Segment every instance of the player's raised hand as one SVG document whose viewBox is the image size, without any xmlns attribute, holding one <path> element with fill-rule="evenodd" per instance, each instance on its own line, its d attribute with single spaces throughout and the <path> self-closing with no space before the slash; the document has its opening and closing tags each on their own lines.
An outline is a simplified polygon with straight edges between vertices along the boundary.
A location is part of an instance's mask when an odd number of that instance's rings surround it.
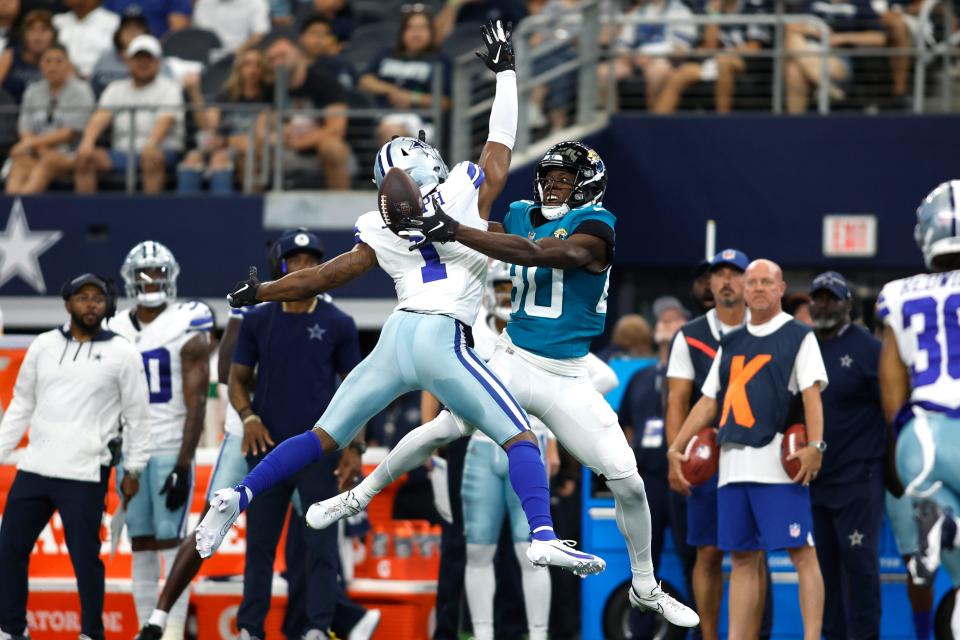
<svg viewBox="0 0 960 640">
<path fill-rule="evenodd" d="M 437 201 L 433 198 L 434 215 L 421 217 L 410 220 L 406 227 L 398 231 L 398 235 L 414 242 L 408 250 L 412 251 L 417 250 L 428 244 L 437 242 L 444 243 L 454 240 L 460 223 L 445 213 Z"/>
<path fill-rule="evenodd" d="M 476 51 L 476 55 L 485 63 L 487 67 L 496 73 L 515 70 L 514 54 L 512 46 L 512 22 L 505 23 L 498 19 L 490 21 L 481 27 L 481 32 L 486 51 L 480 50 Z"/>
<path fill-rule="evenodd" d="M 258 301 L 256 297 L 257 291 L 261 283 L 258 277 L 256 267 L 251 266 L 248 279 L 240 281 L 236 284 L 231 293 L 227 294 L 227 300 L 232 307 L 237 308 L 256 305 Z"/>
</svg>

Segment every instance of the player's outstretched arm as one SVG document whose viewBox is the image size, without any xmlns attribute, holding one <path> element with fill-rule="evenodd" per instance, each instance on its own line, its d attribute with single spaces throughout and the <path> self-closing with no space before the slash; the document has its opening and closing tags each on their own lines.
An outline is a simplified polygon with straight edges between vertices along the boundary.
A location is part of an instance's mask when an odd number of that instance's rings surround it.
<svg viewBox="0 0 960 640">
<path fill-rule="evenodd" d="M 374 249 L 363 243 L 357 243 L 351 251 L 339 255 L 316 267 L 295 271 L 275 281 L 261 282 L 257 279 L 255 268 L 251 268 L 250 278 L 237 283 L 233 291 L 227 297 L 230 304 L 235 307 L 249 306 L 262 301 L 292 301 L 303 300 L 343 285 L 362 275 L 378 264 Z"/>
<path fill-rule="evenodd" d="M 487 219 L 494 202 L 505 186 L 509 171 L 516 134 L 518 114 L 518 96 L 512 40 L 511 24 L 495 20 L 481 27 L 484 49 L 477 51 L 477 55 L 497 77 L 496 92 L 490 115 L 488 139 L 481 153 L 479 164 L 486 177 L 478 192 L 478 209 L 480 217 Z"/>
</svg>

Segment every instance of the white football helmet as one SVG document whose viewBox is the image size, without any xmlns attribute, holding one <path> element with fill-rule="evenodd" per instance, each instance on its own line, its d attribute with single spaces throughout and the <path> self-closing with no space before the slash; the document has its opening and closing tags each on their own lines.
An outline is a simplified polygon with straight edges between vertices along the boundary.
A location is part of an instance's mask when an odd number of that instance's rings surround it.
<svg viewBox="0 0 960 640">
<path fill-rule="evenodd" d="M 170 250 L 161 243 L 149 240 L 137 244 L 127 255 L 121 268 L 121 275 L 124 281 L 126 296 L 137 300 L 138 305 L 146 307 L 157 307 L 174 300 L 177 294 L 177 287 L 176 283 L 180 269 L 178 263 Z M 149 269 L 159 269 L 163 274 L 159 277 L 151 277 L 142 271 Z M 148 285 L 151 289 L 158 284 L 156 290 L 147 290 Z"/>
<path fill-rule="evenodd" d="M 378 188 L 382 185 L 383 179 L 390 168 L 398 167 L 404 170 L 420 188 L 422 195 L 426 196 L 446 180 L 449 174 L 448 169 L 439 152 L 423 140 L 412 137 L 397 137 L 381 147 L 374 162 L 374 180 Z"/>
<path fill-rule="evenodd" d="M 505 322 L 509 320 L 511 313 L 512 293 L 497 293 L 495 286 L 503 282 L 512 283 L 509 264 L 496 260 L 491 259 L 488 268 L 482 302 L 486 311 L 498 319 Z"/>
</svg>

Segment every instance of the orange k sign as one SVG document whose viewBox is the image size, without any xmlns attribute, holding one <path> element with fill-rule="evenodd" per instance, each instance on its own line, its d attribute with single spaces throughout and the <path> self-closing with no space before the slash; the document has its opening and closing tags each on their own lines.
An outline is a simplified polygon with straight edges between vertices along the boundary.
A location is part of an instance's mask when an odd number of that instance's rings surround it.
<svg viewBox="0 0 960 640">
<path fill-rule="evenodd" d="M 745 356 L 737 355 L 732 358 L 729 383 L 724 397 L 723 408 L 720 425 L 726 425 L 729 414 L 732 408 L 735 423 L 743 427 L 751 428 L 755 425 L 755 420 L 746 391 L 746 385 L 773 357 L 768 354 L 762 354 L 754 357 L 745 365 Z"/>
</svg>

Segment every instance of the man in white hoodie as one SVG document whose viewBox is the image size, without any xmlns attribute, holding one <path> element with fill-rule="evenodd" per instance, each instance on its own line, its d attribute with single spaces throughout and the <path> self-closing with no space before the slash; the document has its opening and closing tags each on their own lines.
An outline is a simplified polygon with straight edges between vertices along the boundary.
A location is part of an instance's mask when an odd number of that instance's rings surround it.
<svg viewBox="0 0 960 640">
<path fill-rule="evenodd" d="M 7 498 L 0 534 L 0 637 L 23 638 L 28 636 L 26 613 L 29 557 L 35 542 L 55 511 L 59 512 L 76 577 L 81 607 L 81 639 L 103 640 L 104 567 L 100 559 L 100 529 L 112 459 L 112 442 L 117 439 L 121 417 L 124 422 L 122 447 L 125 473 L 121 488 L 125 503 L 139 491 L 139 475 L 146 465 L 150 436 L 148 424 L 148 394 L 142 357 L 130 342 L 102 327 L 102 322 L 115 308 L 115 295 L 111 285 L 101 277 L 86 272 L 63 285 L 62 295 L 71 321 L 36 338 L 30 346 L 18 374 L 12 402 L 0 425 L 0 462 L 8 457 L 31 425 L 29 443 L 19 460 L 18 470 Z"/>
</svg>

